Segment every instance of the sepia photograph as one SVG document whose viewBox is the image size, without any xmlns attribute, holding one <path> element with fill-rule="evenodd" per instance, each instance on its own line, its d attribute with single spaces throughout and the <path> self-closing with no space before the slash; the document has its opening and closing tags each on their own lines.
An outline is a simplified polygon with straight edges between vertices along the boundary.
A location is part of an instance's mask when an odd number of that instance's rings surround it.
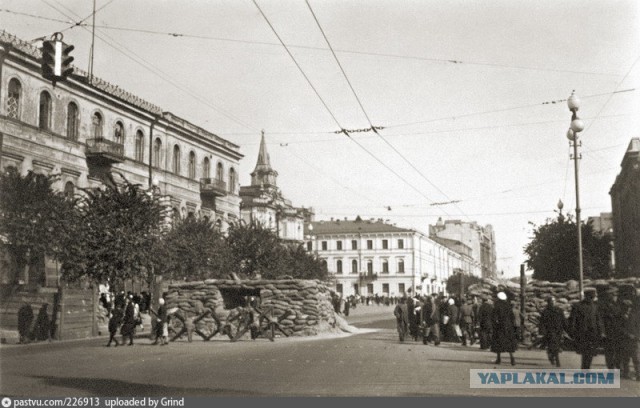
<svg viewBox="0 0 640 408">
<path fill-rule="evenodd" d="M 296 405 L 333 398 L 358 397 L 353 403 L 417 397 L 424 401 L 473 397 L 506 397 L 511 406 L 532 397 L 640 397 L 640 89 L 640 2 L 627 0 L 2 0 L 0 7 L 0 398 L 3 408 L 31 406 L 116 407 L 206 407 L 231 397 L 231 404 L 275 398 L 298 398 Z"/>
</svg>

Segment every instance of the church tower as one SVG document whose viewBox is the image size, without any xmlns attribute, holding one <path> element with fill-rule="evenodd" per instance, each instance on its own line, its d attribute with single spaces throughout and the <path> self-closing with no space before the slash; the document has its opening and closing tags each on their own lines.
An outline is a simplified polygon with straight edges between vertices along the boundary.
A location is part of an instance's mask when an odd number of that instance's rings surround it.
<svg viewBox="0 0 640 408">
<path fill-rule="evenodd" d="M 277 187 L 277 179 L 278 173 L 271 167 L 269 154 L 268 154 L 266 146 L 264 131 L 262 132 L 260 147 L 257 161 L 255 169 L 251 174 L 251 186 Z"/>
</svg>

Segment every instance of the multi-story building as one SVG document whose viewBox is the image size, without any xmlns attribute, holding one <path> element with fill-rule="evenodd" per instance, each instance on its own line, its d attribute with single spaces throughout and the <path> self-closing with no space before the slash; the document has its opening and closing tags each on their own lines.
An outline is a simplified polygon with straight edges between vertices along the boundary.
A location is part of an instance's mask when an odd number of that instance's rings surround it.
<svg viewBox="0 0 640 408">
<path fill-rule="evenodd" d="M 0 167 L 14 166 L 25 174 L 31 170 L 38 173 L 59 174 L 60 178 L 55 187 L 72 195 L 77 188 L 89 188 L 99 186 L 108 180 L 105 176 L 108 172 L 118 172 L 131 182 L 151 187 L 153 179 L 166 200 L 180 216 L 197 215 L 209 218 L 223 228 L 240 220 L 240 201 L 238 176 L 239 160 L 243 157 L 238 146 L 126 91 L 78 69 L 65 81 L 57 83 L 55 87 L 41 76 L 41 50 L 3 31 L 0 36 Z M 30 276 L 26 280 L 43 279 Z M 46 277 L 52 269 L 47 267 Z"/>
<path fill-rule="evenodd" d="M 272 169 L 263 131 L 261 138 L 260 148 L 255 169 L 251 174 L 251 185 L 240 187 L 241 207 L 241 216 L 245 223 L 259 223 L 277 233 L 279 237 L 287 242 L 302 242 L 304 233 L 304 219 L 313 219 L 313 208 L 295 208 L 290 201 L 285 198 L 277 185 L 278 172 Z"/>
<path fill-rule="evenodd" d="M 443 238 L 449 240 L 456 241 L 470 248 L 471 252 L 470 256 L 480 265 L 480 275 L 475 275 L 484 278 L 495 277 L 497 272 L 496 261 L 496 252 L 495 237 L 493 229 L 491 225 L 487 225 L 483 227 L 474 222 L 464 222 L 460 220 L 448 220 L 444 221 L 440 217 L 435 226 L 429 226 L 429 235 L 433 238 Z"/>
<path fill-rule="evenodd" d="M 411 293 L 422 293 L 426 294 L 445 292 L 447 278 L 459 270 L 466 271 L 471 269 L 468 256 L 455 252 L 418 231 L 398 227 L 384 222 L 380 219 L 363 220 L 359 216 L 354 220 L 336 220 L 311 222 L 305 225 L 305 237 L 308 251 L 313 252 L 321 259 L 326 261 L 328 270 L 335 282 L 337 292 L 347 294 L 400 296 Z"/>
<path fill-rule="evenodd" d="M 614 242 L 615 248 L 615 273 L 617 277 L 640 277 L 640 138 L 632 138 L 621 163 L 621 170 L 610 190 L 612 205 Z"/>
</svg>

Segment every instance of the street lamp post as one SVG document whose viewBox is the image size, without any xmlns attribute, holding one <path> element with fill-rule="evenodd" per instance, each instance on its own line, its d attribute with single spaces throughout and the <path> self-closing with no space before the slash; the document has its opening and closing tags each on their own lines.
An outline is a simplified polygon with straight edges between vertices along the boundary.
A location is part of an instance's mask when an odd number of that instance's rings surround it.
<svg viewBox="0 0 640 408">
<path fill-rule="evenodd" d="M 575 178 L 576 202 L 576 219 L 578 238 L 578 251 L 579 273 L 579 285 L 580 299 L 582 300 L 584 296 L 583 289 L 583 259 L 582 244 L 581 221 L 581 213 L 579 197 L 579 168 L 578 161 L 581 157 L 578 153 L 578 147 L 580 144 L 578 134 L 580 132 L 584 129 L 584 124 L 582 120 L 578 118 L 577 113 L 580 106 L 580 101 L 573 91 L 567 102 L 569 109 L 572 113 L 572 117 L 570 127 L 567 133 L 567 137 L 571 146 L 573 147 L 573 154 L 571 158 L 574 160 Z"/>
</svg>

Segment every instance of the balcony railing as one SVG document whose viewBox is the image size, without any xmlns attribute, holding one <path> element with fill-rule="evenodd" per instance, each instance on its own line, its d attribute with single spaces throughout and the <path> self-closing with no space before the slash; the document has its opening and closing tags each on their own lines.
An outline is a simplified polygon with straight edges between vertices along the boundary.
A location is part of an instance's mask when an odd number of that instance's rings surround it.
<svg viewBox="0 0 640 408">
<path fill-rule="evenodd" d="M 218 197 L 227 195 L 227 186 L 226 182 L 217 179 L 211 178 L 200 178 L 200 190 L 201 194 L 211 196 Z"/>
<path fill-rule="evenodd" d="M 378 276 L 378 274 L 376 273 L 368 272 L 364 272 L 359 274 L 361 280 L 366 281 L 373 281 L 377 280 Z"/>
<path fill-rule="evenodd" d="M 87 139 L 86 144 L 87 148 L 86 151 L 87 158 L 96 161 L 106 163 L 120 163 L 124 161 L 124 145 L 100 137 L 98 138 Z"/>
</svg>

